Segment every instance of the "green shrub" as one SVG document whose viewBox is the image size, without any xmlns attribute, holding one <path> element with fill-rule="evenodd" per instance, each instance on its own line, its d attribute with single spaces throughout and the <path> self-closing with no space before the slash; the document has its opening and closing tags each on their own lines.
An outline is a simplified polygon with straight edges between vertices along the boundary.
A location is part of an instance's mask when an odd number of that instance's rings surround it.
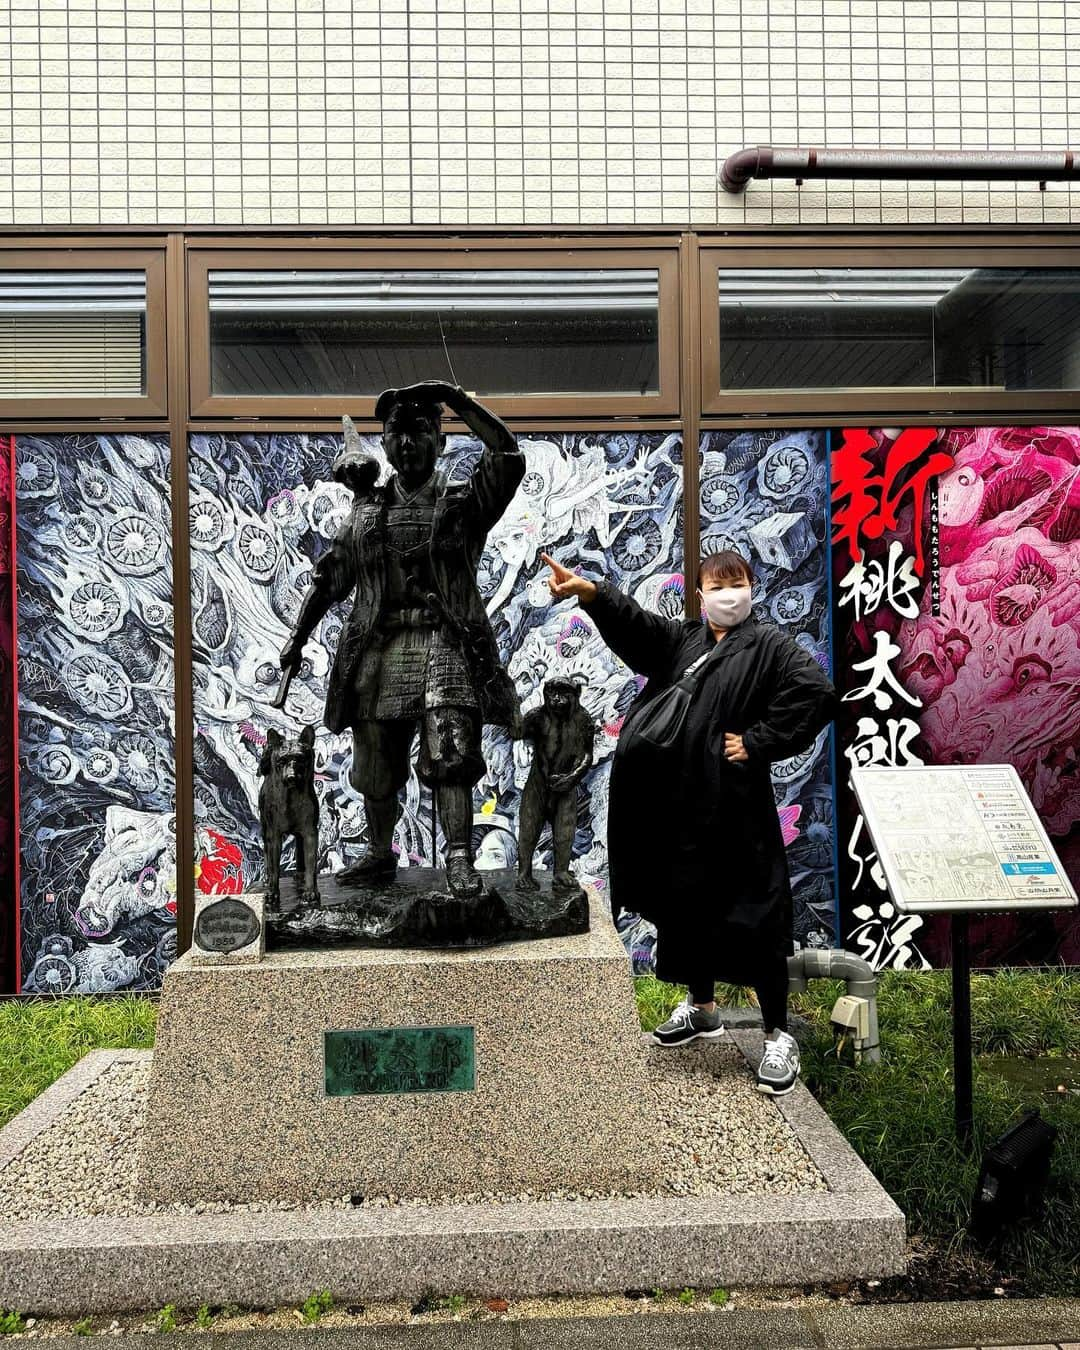
<svg viewBox="0 0 1080 1350">
<path fill-rule="evenodd" d="M 0 1308 L 0 1335 L 20 1334 L 25 1328 L 25 1324 L 22 1314 L 15 1310 L 7 1311 Z"/>
<path fill-rule="evenodd" d="M 72 1324 L 72 1333 L 77 1336 L 90 1336 L 92 1333 L 92 1319 L 89 1317 L 85 1317 Z"/>
</svg>

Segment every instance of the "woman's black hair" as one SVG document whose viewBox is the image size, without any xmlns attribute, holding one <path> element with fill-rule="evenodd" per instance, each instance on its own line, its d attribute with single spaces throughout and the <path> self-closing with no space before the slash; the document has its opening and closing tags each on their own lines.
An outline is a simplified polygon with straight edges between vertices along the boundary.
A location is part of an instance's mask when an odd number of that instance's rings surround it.
<svg viewBox="0 0 1080 1350">
<path fill-rule="evenodd" d="M 742 554 L 734 550 L 726 549 L 707 555 L 701 559 L 698 570 L 697 587 L 701 588 L 706 580 L 724 580 L 731 578 L 744 576 L 751 586 L 755 582 L 752 566 Z"/>
</svg>

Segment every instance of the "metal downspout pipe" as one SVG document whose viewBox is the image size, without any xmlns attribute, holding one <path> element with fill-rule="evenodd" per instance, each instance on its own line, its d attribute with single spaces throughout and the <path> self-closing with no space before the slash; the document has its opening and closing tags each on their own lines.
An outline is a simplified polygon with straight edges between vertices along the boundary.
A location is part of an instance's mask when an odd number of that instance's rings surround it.
<svg viewBox="0 0 1080 1350">
<path fill-rule="evenodd" d="M 871 966 L 862 958 L 840 949 L 819 949 L 805 948 L 788 957 L 789 992 L 797 993 L 806 991 L 808 980 L 814 978 L 840 978 L 846 981 L 848 996 L 867 1000 L 868 1006 L 868 1026 L 865 1041 L 855 1040 L 856 1055 L 869 1063 L 878 1063 L 880 1058 L 878 1020 L 876 999 L 877 978 Z"/>
<path fill-rule="evenodd" d="M 726 157 L 720 173 L 720 184 L 728 194 L 741 194 L 752 178 L 793 178 L 800 185 L 805 179 L 950 180 L 1038 181 L 1042 189 L 1048 181 L 1074 181 L 1080 178 L 1080 169 L 1073 151 L 1043 152 L 1009 151 L 919 151 L 871 149 L 823 150 L 812 148 L 779 149 L 767 147 L 747 147 Z"/>
</svg>

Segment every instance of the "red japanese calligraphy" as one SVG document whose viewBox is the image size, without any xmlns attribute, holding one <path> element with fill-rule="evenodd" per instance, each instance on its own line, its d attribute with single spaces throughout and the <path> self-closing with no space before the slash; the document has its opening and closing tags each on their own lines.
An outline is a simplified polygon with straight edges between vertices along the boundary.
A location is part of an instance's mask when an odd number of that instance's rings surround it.
<svg viewBox="0 0 1080 1350">
<path fill-rule="evenodd" d="M 832 456 L 833 545 L 845 543 L 853 565 L 863 562 L 863 540 L 876 540 L 897 527 L 898 512 L 909 497 L 914 507 L 915 574 L 923 576 L 924 566 L 921 523 L 924 503 L 930 481 L 954 465 L 952 453 L 940 449 L 925 455 L 937 436 L 934 428 L 909 428 L 901 432 L 887 450 L 883 472 L 877 473 L 872 457 L 878 443 L 867 429 L 845 429 L 843 442 Z"/>
</svg>

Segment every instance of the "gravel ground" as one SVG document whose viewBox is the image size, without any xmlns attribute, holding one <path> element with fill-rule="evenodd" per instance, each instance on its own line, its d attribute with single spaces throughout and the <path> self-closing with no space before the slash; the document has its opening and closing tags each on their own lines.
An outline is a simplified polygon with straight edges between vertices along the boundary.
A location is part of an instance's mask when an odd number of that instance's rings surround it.
<svg viewBox="0 0 1080 1350">
<path fill-rule="evenodd" d="M 727 1042 L 650 1051 L 649 1095 L 657 1128 L 648 1145 L 661 1151 L 666 1183 L 656 1190 L 619 1194 L 641 1196 L 740 1194 L 775 1195 L 827 1190 L 820 1174 L 771 1100 L 755 1090 L 752 1075 L 736 1048 Z M 209 1203 L 192 1206 L 144 1205 L 136 1197 L 137 1148 L 148 1088 L 149 1061 L 114 1064 L 0 1172 L 0 1215 L 8 1219 L 58 1218 L 101 1215 L 126 1216 L 166 1212 L 217 1213 L 238 1210 L 350 1208 L 348 1196 L 314 1205 Z M 403 1199 L 395 1196 L 366 1196 L 364 1207 L 427 1206 L 451 1203 L 494 1203 L 530 1200 L 620 1198 L 611 1192 L 553 1190 L 518 1194 L 484 1193 Z"/>
</svg>

